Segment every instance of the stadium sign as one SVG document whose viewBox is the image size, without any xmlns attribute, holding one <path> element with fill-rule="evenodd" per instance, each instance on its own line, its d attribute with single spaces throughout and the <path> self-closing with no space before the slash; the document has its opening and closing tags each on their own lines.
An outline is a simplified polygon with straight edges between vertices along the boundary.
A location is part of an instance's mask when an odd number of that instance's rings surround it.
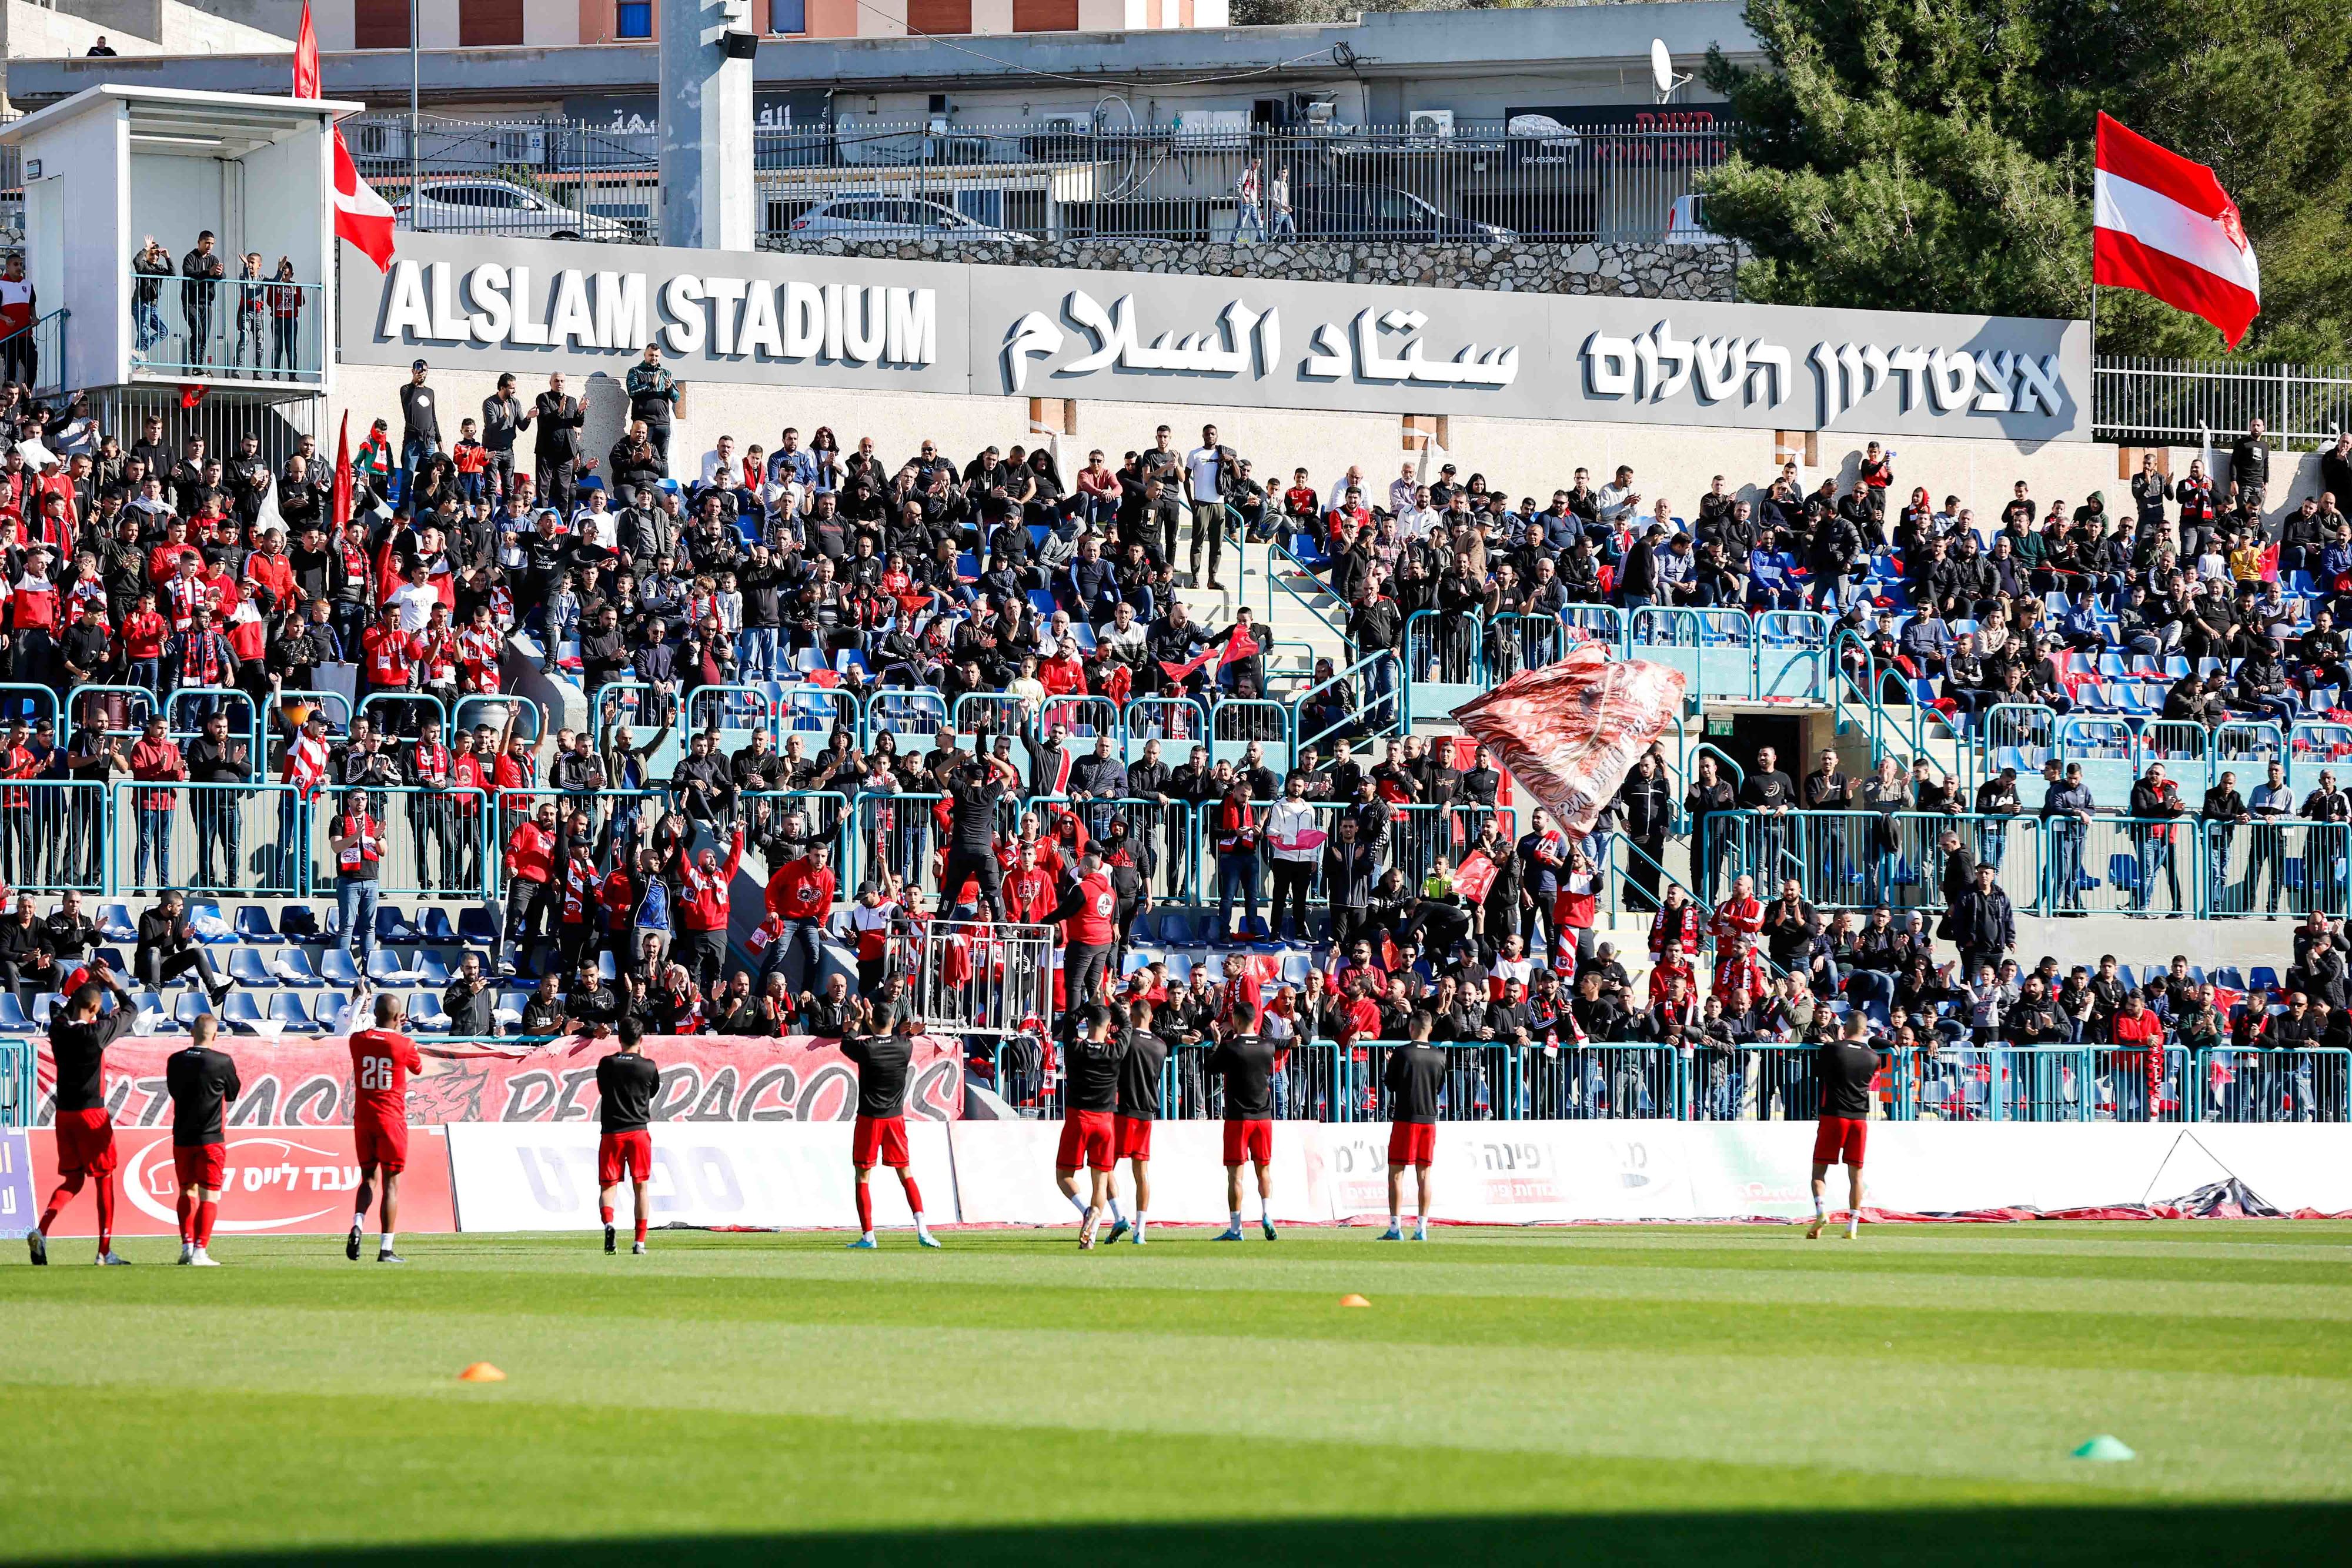
<svg viewBox="0 0 2352 1568">
<path fill-rule="evenodd" d="M 343 291 L 343 361 L 404 368 L 415 357 L 484 370 L 617 375 L 656 340 L 680 379 L 984 396 L 1028 395 L 1268 408 L 1988 438 L 2023 443 L 2089 438 L 2087 329 L 2056 320 L 1730 305 L 681 249 L 404 234 L 398 259 L 379 284 Z"/>
</svg>

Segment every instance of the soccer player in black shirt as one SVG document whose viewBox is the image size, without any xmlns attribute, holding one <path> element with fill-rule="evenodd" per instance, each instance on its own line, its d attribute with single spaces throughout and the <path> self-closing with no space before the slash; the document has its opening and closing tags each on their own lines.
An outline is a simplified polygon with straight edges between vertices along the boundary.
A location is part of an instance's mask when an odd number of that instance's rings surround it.
<svg viewBox="0 0 2352 1568">
<path fill-rule="evenodd" d="M 1118 1106 L 1114 1120 L 1114 1159 L 1127 1159 L 1135 1188 L 1132 1244 L 1144 1245 L 1150 1197 L 1149 1167 L 1153 1127 L 1160 1113 L 1168 1045 L 1151 1030 L 1153 1015 L 1150 1002 L 1139 999 L 1129 1009 L 1124 1048 L 1118 1061 Z"/>
<path fill-rule="evenodd" d="M 1113 1114 L 1118 1100 L 1120 1058 L 1125 1041 L 1113 1035 L 1111 1016 L 1104 1007 L 1091 1003 L 1078 1009 L 1073 1016 L 1077 1030 L 1066 1051 L 1064 1118 L 1056 1158 L 1056 1184 L 1080 1215 L 1079 1248 L 1090 1250 L 1104 1209 L 1113 1212 L 1115 1227 L 1110 1239 L 1115 1241 L 1129 1227 L 1119 1216 L 1110 1188 L 1117 1158 Z M 1083 1165 L 1090 1173 L 1089 1193 L 1082 1198 L 1077 1192 L 1076 1173 Z"/>
<path fill-rule="evenodd" d="M 204 1267 L 218 1266 L 207 1252 L 226 1175 L 224 1111 L 242 1092 L 235 1061 L 212 1046 L 217 1028 L 215 1014 L 198 1014 L 191 1027 L 191 1044 L 166 1061 L 166 1087 L 173 1104 L 173 1143 L 175 1175 L 181 1189 L 177 1206 L 182 1243 L 181 1264 Z"/>
<path fill-rule="evenodd" d="M 1849 1168 L 1850 1197 L 1846 1239 L 1857 1238 L 1864 1194 L 1863 1170 L 1872 1082 L 1886 1059 L 1868 1042 L 1868 1021 L 1858 1012 L 1848 1017 L 1840 1039 L 1822 1044 L 1815 1058 L 1822 1102 L 1811 1170 L 1814 1216 L 1807 1233 L 1808 1239 L 1817 1239 L 1829 1222 L 1824 1199 L 1826 1173 L 1832 1164 L 1843 1163 Z"/>
<path fill-rule="evenodd" d="M 1261 1225 L 1265 1240 L 1276 1239 L 1270 1211 L 1273 1117 L 1270 1082 L 1275 1055 L 1274 1044 L 1256 1035 L 1234 1035 L 1221 1041 L 1209 1055 L 1204 1071 L 1222 1075 L 1224 1093 L 1223 1152 L 1229 1207 L 1229 1228 L 1214 1239 L 1229 1241 L 1242 1240 L 1242 1166 L 1255 1164 L 1261 1203 Z"/>
<path fill-rule="evenodd" d="M 660 1085 L 660 1071 L 641 1050 L 643 1026 L 635 1017 L 623 1017 L 618 1025 L 619 1049 L 600 1060 L 596 1068 L 601 1130 L 598 1152 L 598 1185 L 605 1254 L 615 1254 L 614 1192 L 625 1176 L 632 1185 L 635 1202 L 635 1238 L 631 1254 L 645 1255 L 649 1207 L 646 1190 L 653 1158 L 648 1124 Z"/>
<path fill-rule="evenodd" d="M 927 1228 L 921 1193 L 912 1174 L 904 1111 L 914 1040 L 919 1030 L 914 1019 L 903 1018 L 890 1033 L 880 1035 L 865 1034 L 843 1040 L 841 1052 L 858 1068 L 858 1100 L 852 1143 L 852 1161 L 856 1175 L 856 1201 L 861 1236 L 848 1246 L 856 1249 L 877 1249 L 869 1178 L 877 1162 L 896 1169 L 911 1212 L 919 1244 L 930 1249 L 941 1245 Z M 871 1029 L 871 1013 L 861 1006 L 856 1023 Z"/>
<path fill-rule="evenodd" d="M 1416 1009 L 1410 1021 L 1408 1043 L 1391 1051 L 1383 1070 L 1383 1084 L 1391 1098 L 1392 1126 L 1388 1156 L 1389 1227 L 1381 1240 L 1402 1240 L 1400 1220 L 1405 1172 L 1409 1166 L 1415 1174 L 1420 1210 L 1413 1240 L 1426 1242 L 1431 1207 L 1430 1170 L 1434 1152 L 1434 1132 L 1439 1099 L 1449 1069 L 1447 1053 L 1430 1045 L 1435 1021 L 1429 1011 Z"/>
<path fill-rule="evenodd" d="M 33 1265 L 47 1264 L 46 1239 L 59 1213 L 88 1180 L 94 1178 L 99 1229 L 96 1262 L 103 1266 L 127 1263 L 111 1251 L 118 1163 L 111 1120 L 103 1094 L 103 1053 L 108 1047 L 131 1029 L 137 1009 L 126 1005 L 127 994 L 102 960 L 94 960 L 88 979 L 56 1016 L 49 1033 L 56 1069 L 56 1150 L 59 1181 L 27 1242 Z M 107 989 L 114 991 L 119 1002 L 113 1012 L 100 1017 L 99 1005 Z"/>
</svg>

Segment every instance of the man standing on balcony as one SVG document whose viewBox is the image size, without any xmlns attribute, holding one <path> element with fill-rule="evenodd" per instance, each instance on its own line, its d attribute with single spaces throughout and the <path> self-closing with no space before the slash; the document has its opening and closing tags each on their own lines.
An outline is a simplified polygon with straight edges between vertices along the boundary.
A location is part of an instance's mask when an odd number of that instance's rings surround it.
<svg viewBox="0 0 2352 1568">
<path fill-rule="evenodd" d="M 673 416 L 682 404 L 683 388 L 663 364 L 659 342 L 646 342 L 640 363 L 627 371 L 624 384 L 631 420 L 643 423 L 646 437 L 666 474 L 667 469 Z"/>
<path fill-rule="evenodd" d="M 181 270 L 184 279 L 182 294 L 183 313 L 187 333 L 184 362 L 192 368 L 206 365 L 214 312 L 225 271 L 225 262 L 215 251 L 216 237 L 211 230 L 201 231 L 194 247 L 183 257 Z"/>
<path fill-rule="evenodd" d="M 1755 869 L 1769 879 L 1786 874 L 1790 829 L 1789 820 L 1799 800 L 1793 782 L 1777 768 L 1777 752 L 1768 746 L 1757 753 L 1755 768 L 1747 775 L 1739 789 L 1738 802 L 1742 809 L 1754 813 L 1758 821 L 1758 859 Z"/>
<path fill-rule="evenodd" d="M 399 396 L 403 423 L 401 451 L 401 505 L 404 512 L 413 508 L 412 490 L 417 467 L 425 457 L 441 450 L 442 436 L 437 421 L 436 393 L 427 383 L 428 362 L 420 358 L 413 362 L 411 381 L 401 387 Z"/>
<path fill-rule="evenodd" d="M 26 280 L 25 258 L 20 251 L 9 255 L 0 275 L 0 380 L 30 384 L 37 380 L 37 360 L 31 329 L 37 317 L 34 287 Z"/>
<path fill-rule="evenodd" d="M 589 408 L 589 399 L 567 396 L 561 371 L 550 375 L 548 390 L 536 398 L 531 416 L 538 424 L 535 450 L 535 487 L 548 507 L 555 508 L 560 518 L 568 517 L 574 502 L 576 474 L 583 465 L 581 454 L 581 434 Z"/>
<path fill-rule="evenodd" d="M 2080 915 L 2084 913 L 2082 904 L 2084 844 L 2095 808 L 2093 793 L 2084 781 L 2080 764 L 2066 764 L 2062 777 L 2058 761 L 2054 758 L 2044 764 L 2045 797 L 2042 811 L 2049 833 L 2055 900 L 2053 914 Z"/>
</svg>

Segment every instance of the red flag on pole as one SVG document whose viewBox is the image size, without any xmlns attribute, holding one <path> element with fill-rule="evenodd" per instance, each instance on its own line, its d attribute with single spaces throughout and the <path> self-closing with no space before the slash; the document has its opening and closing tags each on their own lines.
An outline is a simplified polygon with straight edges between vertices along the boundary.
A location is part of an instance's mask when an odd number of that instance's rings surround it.
<svg viewBox="0 0 2352 1568">
<path fill-rule="evenodd" d="M 383 269 L 387 271 L 394 252 L 393 208 L 359 175 L 339 126 L 331 128 L 334 227 L 337 237 L 350 242 Z M 319 47 L 308 1 L 304 0 L 293 63 L 293 95 L 301 99 L 318 99 L 320 89 Z"/>
<path fill-rule="evenodd" d="M 330 508 L 339 530 L 348 524 L 352 517 L 354 498 L 353 476 L 348 432 L 349 413 L 346 409 L 342 417 L 339 438 Z"/>
</svg>

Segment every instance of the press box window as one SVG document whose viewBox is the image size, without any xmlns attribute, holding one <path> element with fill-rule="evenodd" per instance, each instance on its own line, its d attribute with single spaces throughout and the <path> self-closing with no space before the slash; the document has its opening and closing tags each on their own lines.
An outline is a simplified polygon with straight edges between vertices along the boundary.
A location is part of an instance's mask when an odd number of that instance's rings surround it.
<svg viewBox="0 0 2352 1568">
<path fill-rule="evenodd" d="M 623 39 L 650 39 L 653 34 L 651 0 L 623 0 L 616 7 L 616 36 Z"/>
<path fill-rule="evenodd" d="M 780 35 L 803 35 L 807 31 L 805 0 L 771 0 L 769 32 Z"/>
</svg>

